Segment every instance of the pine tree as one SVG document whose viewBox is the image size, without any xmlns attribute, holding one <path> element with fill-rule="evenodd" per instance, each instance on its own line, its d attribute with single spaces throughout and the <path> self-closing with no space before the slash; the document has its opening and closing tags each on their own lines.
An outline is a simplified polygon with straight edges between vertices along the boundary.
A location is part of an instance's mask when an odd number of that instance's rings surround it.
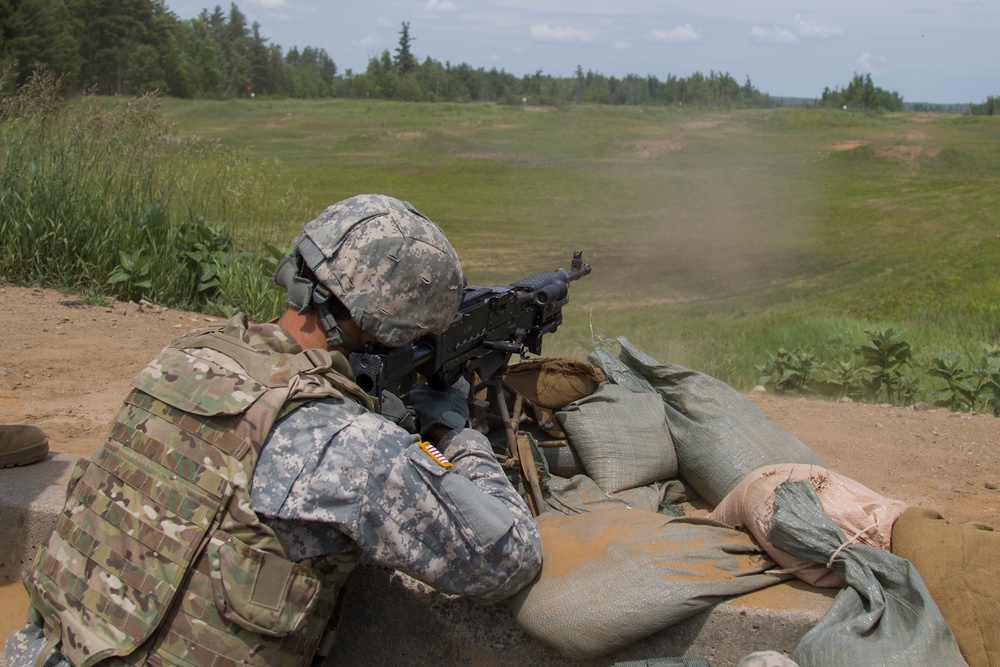
<svg viewBox="0 0 1000 667">
<path fill-rule="evenodd" d="M 413 40 L 409 34 L 409 22 L 403 22 L 400 34 L 399 45 L 396 51 L 396 58 L 395 63 L 397 70 L 400 74 L 406 74 L 414 71 L 417 67 L 417 61 L 410 48 Z"/>
</svg>

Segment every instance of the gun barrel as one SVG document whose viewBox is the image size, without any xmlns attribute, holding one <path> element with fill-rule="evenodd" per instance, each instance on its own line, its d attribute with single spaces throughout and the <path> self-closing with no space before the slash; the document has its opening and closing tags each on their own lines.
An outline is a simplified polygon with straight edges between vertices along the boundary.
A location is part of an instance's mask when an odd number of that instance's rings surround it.
<svg viewBox="0 0 1000 667">
<path fill-rule="evenodd" d="M 567 275 L 567 282 L 573 281 L 591 273 L 591 269 L 590 265 L 583 262 L 582 257 L 582 251 L 574 251 L 570 271 Z"/>
</svg>

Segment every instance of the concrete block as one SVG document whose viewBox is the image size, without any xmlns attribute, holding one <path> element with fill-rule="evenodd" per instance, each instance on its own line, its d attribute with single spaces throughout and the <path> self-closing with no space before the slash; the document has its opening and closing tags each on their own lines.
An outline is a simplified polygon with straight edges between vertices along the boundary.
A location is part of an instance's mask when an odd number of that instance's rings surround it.
<svg viewBox="0 0 1000 667">
<path fill-rule="evenodd" d="M 483 606 L 458 597 L 445 596 L 403 574 L 362 564 L 352 577 L 334 653 L 322 667 L 393 665 L 418 666 L 472 664 L 481 667 L 506 667 L 512 663 L 524 667 L 605 667 L 620 661 L 682 656 L 706 658 L 713 667 L 734 667 L 745 654 L 762 650 L 775 650 L 791 654 L 801 637 L 825 615 L 832 603 L 835 591 L 823 591 L 798 582 L 781 584 L 725 602 L 607 657 L 574 661 L 535 640 L 517 624 L 507 605 Z"/>
<path fill-rule="evenodd" d="M 47 458 L 37 463 L 19 467 L 0 469 L 0 525 L 5 535 L 5 539 L 0 540 L 0 579 L 19 579 L 24 568 L 34 557 L 39 546 L 46 538 L 65 499 L 65 487 L 72 470 L 79 457 L 62 453 L 50 453 Z"/>
</svg>

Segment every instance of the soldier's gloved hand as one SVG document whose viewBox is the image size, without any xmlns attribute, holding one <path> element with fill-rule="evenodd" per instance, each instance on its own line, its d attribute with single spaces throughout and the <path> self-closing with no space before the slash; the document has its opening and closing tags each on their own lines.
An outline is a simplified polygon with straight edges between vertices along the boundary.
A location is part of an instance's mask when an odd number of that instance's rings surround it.
<svg viewBox="0 0 1000 667">
<path fill-rule="evenodd" d="M 413 408 L 416 415 L 420 434 L 425 436 L 433 426 L 445 426 L 448 430 L 467 427 L 469 423 L 469 409 L 467 399 L 469 385 L 466 380 L 460 379 L 449 389 L 442 391 L 435 390 L 420 381 L 411 388 L 410 393 Z"/>
<path fill-rule="evenodd" d="M 380 412 L 382 416 L 408 431 L 412 433 L 416 433 L 416 427 L 414 415 L 409 412 L 401 399 L 387 390 L 383 390 L 381 400 L 381 408 Z"/>
</svg>

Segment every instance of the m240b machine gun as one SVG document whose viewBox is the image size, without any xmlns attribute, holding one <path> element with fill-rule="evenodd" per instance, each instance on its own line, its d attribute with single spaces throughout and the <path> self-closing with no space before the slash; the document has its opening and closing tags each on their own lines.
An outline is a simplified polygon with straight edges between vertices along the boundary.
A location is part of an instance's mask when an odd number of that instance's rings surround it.
<svg viewBox="0 0 1000 667">
<path fill-rule="evenodd" d="M 372 348 L 350 355 L 349 360 L 359 385 L 379 401 L 384 389 L 403 398 L 420 375 L 435 389 L 445 389 L 464 376 L 470 383 L 469 401 L 473 427 L 487 434 L 491 423 L 500 422 L 506 432 L 510 463 L 520 467 L 532 512 L 541 511 L 541 493 L 527 437 L 518 431 L 522 407 L 522 398 L 516 395 L 512 409 L 508 406 L 501 376 L 513 355 L 541 354 L 543 336 L 556 330 L 562 322 L 562 308 L 568 301 L 569 283 L 589 274 L 592 268 L 582 260 L 582 251 L 573 254 L 570 269 L 538 273 L 507 285 L 488 287 L 466 286 L 457 316 L 445 332 L 425 336 L 411 345 L 395 348 Z"/>
</svg>

